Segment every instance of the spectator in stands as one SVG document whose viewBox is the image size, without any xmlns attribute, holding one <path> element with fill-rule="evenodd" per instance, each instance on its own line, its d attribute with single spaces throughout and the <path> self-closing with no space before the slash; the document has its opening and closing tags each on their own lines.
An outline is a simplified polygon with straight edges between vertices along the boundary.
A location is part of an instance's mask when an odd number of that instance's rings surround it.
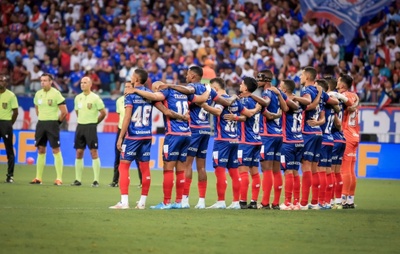
<svg viewBox="0 0 400 254">
<path fill-rule="evenodd" d="M 332 33 L 329 35 L 329 39 L 324 51 L 324 57 L 326 57 L 326 66 L 325 70 L 326 74 L 333 75 L 336 73 L 334 71 L 339 62 L 339 53 L 340 49 L 336 42 L 337 37 L 336 34 Z"/>
<path fill-rule="evenodd" d="M 99 76 L 101 83 L 101 87 L 100 92 L 110 92 L 111 90 L 111 73 L 113 69 L 113 62 L 109 59 L 110 54 L 108 50 L 103 50 L 102 53 L 102 58 L 98 60 L 97 64 L 95 67 L 96 74 Z"/>
<path fill-rule="evenodd" d="M 34 94 L 36 92 L 40 90 L 41 88 L 40 78 L 43 73 L 44 72 L 40 70 L 40 65 L 38 64 L 36 65 L 34 65 L 33 72 L 30 74 L 29 79 L 30 88 L 30 92 Z"/>
<path fill-rule="evenodd" d="M 26 69 L 22 64 L 22 60 L 20 56 L 17 56 L 15 60 L 16 64 L 15 64 L 12 72 L 11 85 L 12 83 L 11 90 L 11 91 L 15 93 L 17 95 L 21 95 L 25 94 L 25 82 L 27 77 L 29 77 L 29 73 Z"/>
</svg>

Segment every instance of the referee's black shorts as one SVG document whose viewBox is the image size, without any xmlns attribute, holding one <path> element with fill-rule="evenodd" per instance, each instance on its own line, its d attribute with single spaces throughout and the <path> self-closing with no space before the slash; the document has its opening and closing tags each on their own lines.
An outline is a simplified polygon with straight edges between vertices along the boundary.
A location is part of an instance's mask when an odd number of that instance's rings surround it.
<svg viewBox="0 0 400 254">
<path fill-rule="evenodd" d="M 35 136 L 35 145 L 36 147 L 41 146 L 47 146 L 47 142 L 49 141 L 50 145 L 52 148 L 56 148 L 60 147 L 60 128 L 59 123 L 57 120 L 53 121 L 41 121 L 39 120 L 36 127 Z"/>
<path fill-rule="evenodd" d="M 75 134 L 74 147 L 76 149 L 85 149 L 87 145 L 89 149 L 98 149 L 98 143 L 97 128 L 97 124 L 78 124 Z"/>
</svg>

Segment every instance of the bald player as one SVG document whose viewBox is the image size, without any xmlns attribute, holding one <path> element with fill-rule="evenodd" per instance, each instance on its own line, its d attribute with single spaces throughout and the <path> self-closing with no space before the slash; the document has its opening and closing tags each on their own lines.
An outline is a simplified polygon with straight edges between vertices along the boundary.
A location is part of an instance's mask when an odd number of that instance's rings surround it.
<svg viewBox="0 0 400 254">
<path fill-rule="evenodd" d="M 98 148 L 97 125 L 99 123 L 104 119 L 106 115 L 105 106 L 101 98 L 95 93 L 91 92 L 92 81 L 88 76 L 81 79 L 81 85 L 82 93 L 76 96 L 74 102 L 74 108 L 76 112 L 78 125 L 75 134 L 74 147 L 76 150 L 75 168 L 76 180 L 70 185 L 75 186 L 81 186 L 82 174 L 84 166 L 83 158 L 86 145 L 90 150 L 92 160 L 92 164 L 94 175 L 94 180 L 91 187 L 99 187 L 100 164 L 100 160 L 98 156 Z"/>
</svg>

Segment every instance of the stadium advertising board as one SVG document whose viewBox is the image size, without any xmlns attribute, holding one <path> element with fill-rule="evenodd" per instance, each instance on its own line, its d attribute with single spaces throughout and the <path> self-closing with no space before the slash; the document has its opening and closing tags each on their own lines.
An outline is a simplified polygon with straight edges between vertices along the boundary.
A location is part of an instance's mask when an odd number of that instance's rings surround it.
<svg viewBox="0 0 400 254">
<path fill-rule="evenodd" d="M 381 178 L 400 179 L 400 172 L 398 165 L 395 159 L 400 149 L 400 144 L 365 143 L 361 143 L 358 152 L 358 176 L 368 178 Z M 36 159 L 37 152 L 34 146 L 34 131 L 25 131 L 15 130 L 13 143 L 16 154 L 16 164 L 25 164 L 28 157 L 32 157 Z M 114 145 L 109 145 L 115 143 L 115 134 L 109 133 L 99 133 L 99 156 L 101 160 L 102 167 L 113 168 L 114 158 Z M 75 151 L 73 148 L 74 132 L 61 132 L 61 147 L 65 165 L 70 166 L 74 166 L 75 156 Z M 161 151 L 164 140 L 164 136 L 160 135 L 154 135 L 152 139 L 150 169 L 162 169 L 162 155 Z M 4 167 L 7 160 L 4 144 L 0 142 L 0 161 L 3 165 L 0 167 Z M 208 152 L 206 168 L 209 171 L 213 171 L 211 152 Z M 85 166 L 90 167 L 91 165 L 90 153 L 86 151 L 84 159 Z M 46 165 L 53 165 L 54 161 L 52 154 L 47 152 Z M 213 140 L 211 137 L 208 150 L 212 152 Z M 52 151 L 49 146 L 47 151 Z"/>
</svg>

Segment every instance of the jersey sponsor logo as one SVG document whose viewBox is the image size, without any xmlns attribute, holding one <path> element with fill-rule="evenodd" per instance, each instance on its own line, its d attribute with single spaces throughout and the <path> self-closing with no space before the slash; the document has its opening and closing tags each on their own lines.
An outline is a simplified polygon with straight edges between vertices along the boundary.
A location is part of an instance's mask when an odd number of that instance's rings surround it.
<svg viewBox="0 0 400 254">
<path fill-rule="evenodd" d="M 193 147 L 189 147 L 188 150 L 190 151 L 197 152 L 198 150 L 198 148 Z"/>
<path fill-rule="evenodd" d="M 3 101 L 2 106 L 2 108 L 5 109 L 7 109 L 8 103 L 4 103 Z"/>
<path fill-rule="evenodd" d="M 53 102 L 53 100 L 52 99 L 48 99 L 48 101 L 47 101 L 49 106 L 52 106 Z"/>
<path fill-rule="evenodd" d="M 87 107 L 89 110 L 92 109 L 92 105 L 93 107 L 92 103 L 87 103 Z"/>
</svg>

